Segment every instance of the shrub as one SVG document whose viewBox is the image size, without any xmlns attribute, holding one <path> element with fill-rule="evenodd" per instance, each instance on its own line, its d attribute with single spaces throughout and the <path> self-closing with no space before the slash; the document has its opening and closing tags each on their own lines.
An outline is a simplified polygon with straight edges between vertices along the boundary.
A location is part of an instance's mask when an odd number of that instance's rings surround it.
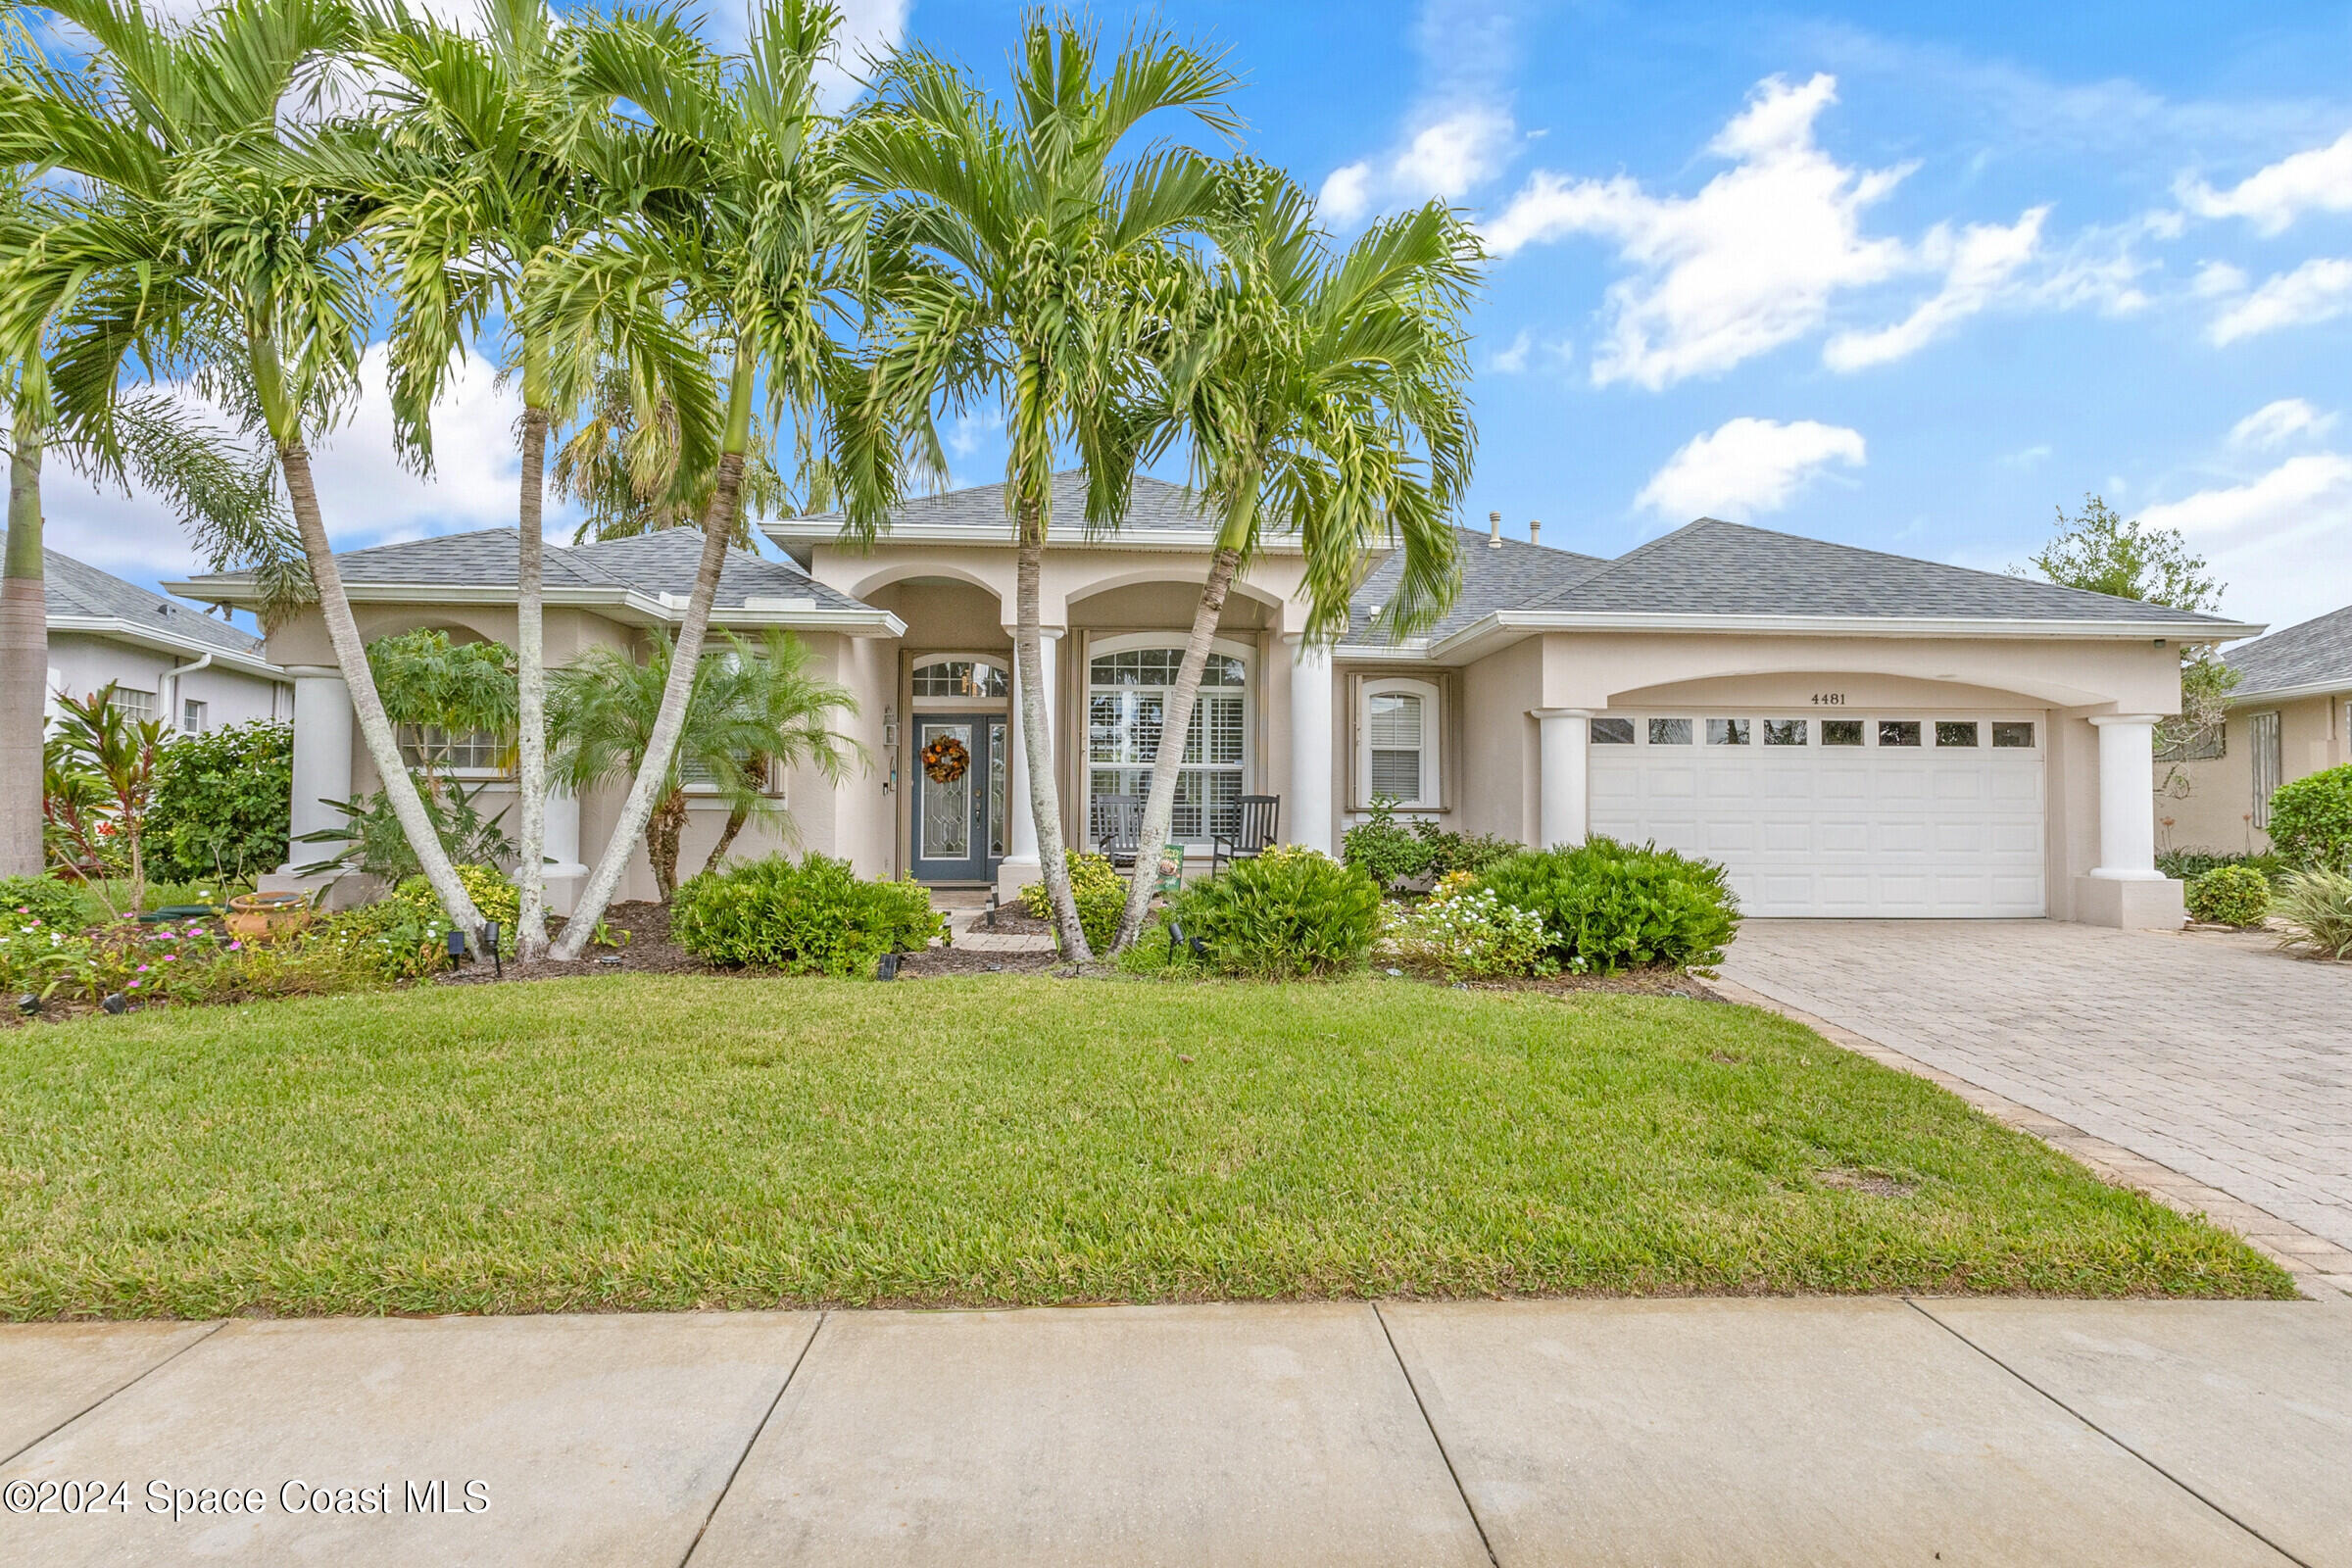
<svg viewBox="0 0 2352 1568">
<path fill-rule="evenodd" d="M 2316 956 L 2340 959 L 2352 956 L 2352 875 L 2328 869 L 2289 874 L 2280 888 L 2273 908 L 2289 929 L 2281 945 Z"/>
<path fill-rule="evenodd" d="M 1368 873 L 1311 850 L 1283 846 L 1239 862 L 1219 876 L 1193 884 L 1178 897 L 1174 916 L 1188 934 L 1202 939 L 1212 965 L 1223 972 L 1278 978 L 1329 974 L 1361 964 L 1379 932 L 1382 892 Z"/>
<path fill-rule="evenodd" d="M 2206 872 L 2225 866 L 2243 866 L 2258 871 L 2275 884 L 2292 868 L 2282 857 L 2273 852 L 2248 853 L 2230 853 L 2192 849 L 2177 849 L 2159 853 L 2155 858 L 2156 867 L 2163 875 L 2188 883 Z"/>
<path fill-rule="evenodd" d="M 1415 821 L 1411 830 L 1424 848 L 1426 858 L 1421 872 L 1442 878 L 1452 874 L 1481 872 L 1525 848 L 1518 843 L 1493 835 L 1470 836 L 1442 828 L 1436 821 L 1426 818 Z"/>
<path fill-rule="evenodd" d="M 1343 838 L 1343 857 L 1348 866 L 1363 870 L 1383 891 L 1422 874 L 1430 867 L 1432 849 L 1428 841 L 1411 827 L 1395 820 L 1393 798 L 1377 797 L 1366 820 L 1349 827 Z"/>
<path fill-rule="evenodd" d="M 147 853 L 153 874 L 172 880 L 246 880 L 285 862 L 290 829 L 292 742 L 290 725 L 256 720 L 174 740 L 161 750 L 155 801 L 149 815 Z"/>
<path fill-rule="evenodd" d="M 2277 850 L 2297 868 L 2352 872 L 2352 763 L 2315 772 L 2280 786 L 2272 794 L 2268 831 Z"/>
<path fill-rule="evenodd" d="M 2189 912 L 2196 920 L 2247 927 L 2260 925 L 2266 917 L 2271 900 L 2271 882 L 2258 870 L 2246 865 L 2226 865 L 2204 872 L 2186 886 L 2186 902 Z"/>
<path fill-rule="evenodd" d="M 19 923 L 6 920 L 7 915 L 28 915 L 45 926 L 74 932 L 83 925 L 81 897 L 74 887 L 50 877 L 0 877 L 0 928 L 10 928 Z"/>
<path fill-rule="evenodd" d="M 1064 851 L 1080 924 L 1090 947 L 1098 956 L 1105 952 L 1115 937 L 1129 889 L 1128 881 L 1104 856 Z M 1022 886 L 1019 896 L 1024 912 L 1051 924 L 1054 918 L 1048 890 L 1042 882 Z"/>
<path fill-rule="evenodd" d="M 1540 914 L 1505 904 L 1491 890 L 1478 888 L 1471 873 L 1459 870 L 1442 879 L 1428 900 L 1385 907 L 1380 952 L 1403 963 L 1440 972 L 1449 979 L 1555 973 L 1560 965 L 1550 954 L 1548 937 Z"/>
<path fill-rule="evenodd" d="M 945 930 L 945 921 L 930 906 L 927 890 L 913 880 L 868 881 L 858 878 L 848 862 L 811 855 L 797 864 L 782 855 L 694 878 L 679 889 L 672 907 L 671 932 L 684 948 L 710 962 L 730 966 L 761 963 L 791 972 L 871 977 L 884 954 L 920 948 Z"/>
<path fill-rule="evenodd" d="M 1720 961 L 1740 917 L 1722 866 L 1645 845 L 1638 848 L 1597 836 L 1580 846 L 1524 852 L 1496 864 L 1480 880 L 1505 904 L 1537 912 L 1545 927 L 1551 956 L 1570 971 L 1607 973 L 1626 966 L 1662 964 L 1707 972 Z"/>
<path fill-rule="evenodd" d="M 317 928 L 317 942 L 337 963 L 356 965 L 384 980 L 410 980 L 447 967 L 449 921 L 428 880 L 417 875 L 405 880 L 383 900 L 329 917 Z M 500 923 L 500 952 L 511 956 L 514 950 L 519 901 L 518 889 L 494 866 L 462 863 L 454 868 L 484 919 Z"/>
<path fill-rule="evenodd" d="M 44 1001 L 62 987 L 73 984 L 87 962 L 89 944 L 79 933 L 79 923 L 63 927 L 43 919 L 39 915 L 12 908 L 0 920 L 0 995 L 11 1001 L 25 994 Z"/>
</svg>

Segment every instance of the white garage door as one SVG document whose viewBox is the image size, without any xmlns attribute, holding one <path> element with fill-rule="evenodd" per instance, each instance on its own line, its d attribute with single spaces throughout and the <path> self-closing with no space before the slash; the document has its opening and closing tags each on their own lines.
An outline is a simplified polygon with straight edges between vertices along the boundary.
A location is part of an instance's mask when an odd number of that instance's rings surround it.
<svg viewBox="0 0 2352 1568">
<path fill-rule="evenodd" d="M 1592 719 L 1589 805 L 1591 831 L 1639 844 L 1643 841 L 1725 863 L 1745 913 L 1758 916 L 1947 917 L 2040 916 L 2044 911 L 2042 723 L 2037 714 L 1808 713 L 1716 711 L 1613 714 Z"/>
</svg>

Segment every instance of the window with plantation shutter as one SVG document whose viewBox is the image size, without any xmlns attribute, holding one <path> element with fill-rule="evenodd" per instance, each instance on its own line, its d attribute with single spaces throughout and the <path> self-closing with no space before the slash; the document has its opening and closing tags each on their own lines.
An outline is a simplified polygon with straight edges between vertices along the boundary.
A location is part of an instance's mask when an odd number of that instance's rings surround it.
<svg viewBox="0 0 2352 1568">
<path fill-rule="evenodd" d="M 1183 657 L 1181 647 L 1146 645 L 1120 646 L 1129 640 L 1121 637 L 1090 658 L 1087 711 L 1088 784 L 1089 797 L 1147 794 L 1162 732 L 1169 689 L 1174 685 Z M 1205 845 L 1212 834 L 1235 831 L 1249 761 L 1249 662 L 1237 652 L 1212 652 L 1206 662 L 1186 733 L 1170 825 L 1172 843 Z"/>
<path fill-rule="evenodd" d="M 1432 809 L 1439 808 L 1440 775 L 1438 760 L 1440 706 L 1438 688 L 1430 682 L 1398 679 L 1372 681 L 1363 688 L 1357 788 L 1359 808 L 1385 798 L 1405 808 Z"/>
</svg>

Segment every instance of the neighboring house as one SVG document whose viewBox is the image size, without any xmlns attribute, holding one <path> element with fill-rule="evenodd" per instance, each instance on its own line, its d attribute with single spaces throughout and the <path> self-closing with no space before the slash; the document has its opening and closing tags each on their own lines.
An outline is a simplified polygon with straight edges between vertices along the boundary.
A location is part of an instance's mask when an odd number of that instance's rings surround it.
<svg viewBox="0 0 2352 1568">
<path fill-rule="evenodd" d="M 2267 832 L 2270 796 L 2280 784 L 2352 760 L 2352 606 L 2235 647 L 2224 659 L 2239 679 L 2228 697 L 2226 724 L 2156 761 L 2157 803 L 2163 847 L 2237 853 L 2269 849 Z"/>
<path fill-rule="evenodd" d="M 1281 797 L 1281 837 L 1328 851 L 1379 796 L 1463 831 L 1554 845 L 1599 832 L 1671 846 L 1725 861 L 1748 912 L 1761 915 L 2052 916 L 2119 924 L 2178 924 L 2181 890 L 2154 870 L 2151 728 L 2179 709 L 2178 643 L 2227 641 L 2261 629 L 2160 607 L 1703 519 L 1610 562 L 1464 530 L 1462 598 L 1442 625 L 1403 644 L 1368 632 L 1396 565 L 1376 566 L 1357 595 L 1356 630 L 1333 649 L 1307 645 L 1298 544 L 1273 538 L 1236 584 L 1224 611 L 1178 796 L 1176 836 L 1200 848 L 1246 794 Z M 836 514 L 765 524 L 787 562 L 730 555 L 714 623 L 792 628 L 861 706 L 842 726 L 870 753 L 872 769 L 834 788 L 809 775 L 778 780 L 803 844 L 876 873 L 1009 889 L 1038 876 L 1010 677 L 1016 554 L 1000 485 L 907 502 L 869 550 L 841 542 Z M 1214 533 L 1181 488 L 1144 479 L 1119 533 L 1088 537 L 1078 476 L 1060 476 L 1043 584 L 1044 654 L 1065 835 L 1081 843 L 1091 796 L 1142 790 Z M 514 534 L 501 530 L 359 551 L 338 559 L 367 636 L 438 625 L 460 635 L 512 638 Z M 623 645 L 680 616 L 700 539 L 690 532 L 548 552 L 548 659 L 558 664 L 593 641 Z M 271 635 L 269 655 L 297 680 L 296 802 L 373 783 L 315 612 Z M 550 854 L 564 858 L 602 843 L 623 790 L 551 806 Z M 173 586 L 207 602 L 249 603 L 251 581 L 227 575 Z M 945 782 L 926 777 L 920 753 L 951 739 L 969 764 Z M 694 870 L 719 827 L 715 809 L 692 821 L 682 858 Z M 652 877 L 640 851 L 622 896 L 649 897 Z"/>
<path fill-rule="evenodd" d="M 117 706 L 138 718 L 160 718 L 172 729 L 192 734 L 250 719 L 289 719 L 292 713 L 291 687 L 284 674 L 265 658 L 263 640 L 204 612 L 199 606 L 168 599 L 52 550 L 43 551 L 47 629 L 46 709 L 54 716 L 60 694 L 79 698 L 115 682 Z"/>
</svg>

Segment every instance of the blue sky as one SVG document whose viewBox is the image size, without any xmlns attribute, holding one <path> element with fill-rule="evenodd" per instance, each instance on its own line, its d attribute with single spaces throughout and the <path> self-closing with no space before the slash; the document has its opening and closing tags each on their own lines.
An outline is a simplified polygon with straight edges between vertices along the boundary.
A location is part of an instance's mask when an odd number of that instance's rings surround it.
<svg viewBox="0 0 2352 1568">
<path fill-rule="evenodd" d="M 1171 31 L 1225 48 L 1244 78 L 1250 146 L 1319 191 L 1335 226 L 1436 194 L 1473 210 L 1496 256 L 1475 322 L 1480 459 L 1466 522 L 1498 509 L 1515 535 L 1540 517 L 1545 543 L 1612 556 L 1703 512 L 1843 542 L 1999 569 L 2048 538 L 2053 510 L 2097 490 L 2127 514 L 2181 528 L 2221 570 L 2231 613 L 2282 625 L 2352 601 L 2352 6 L 2066 4 L 1762 9 L 1699 5 L 1280 4 L 1172 0 L 1155 14 Z M 462 387 L 445 426 L 442 482 L 421 488 L 398 473 L 366 413 L 337 448 L 329 513 L 350 542 L 512 519 L 503 398 L 482 375 Z M 186 564 L 172 530 L 112 500 L 57 494 L 50 509 L 58 546 L 147 581 Z M 1016 6 L 916 2 L 851 7 L 866 36 L 912 35 L 1000 79 Z M 1002 445 L 978 420 L 960 434 L 956 473 L 978 482 L 1001 474 Z"/>
</svg>

